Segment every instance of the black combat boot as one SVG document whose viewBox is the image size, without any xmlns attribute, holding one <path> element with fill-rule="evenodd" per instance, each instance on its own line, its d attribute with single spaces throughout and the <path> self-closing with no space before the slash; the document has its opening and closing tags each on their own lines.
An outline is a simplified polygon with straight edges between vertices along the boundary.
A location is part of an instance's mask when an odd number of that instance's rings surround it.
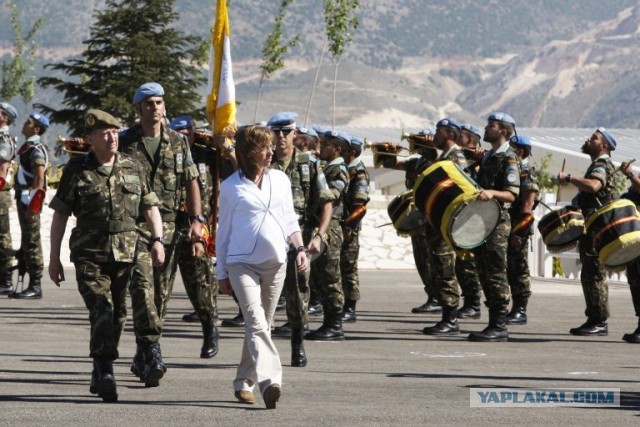
<svg viewBox="0 0 640 427">
<path fill-rule="evenodd" d="M 489 325 L 482 332 L 473 332 L 467 337 L 470 341 L 493 342 L 506 342 L 508 339 L 508 332 L 506 326 L 506 320 L 507 310 L 505 309 L 489 308 Z"/>
<path fill-rule="evenodd" d="M 624 334 L 623 336 L 623 340 L 629 343 L 640 343 L 640 319 L 639 317 L 638 323 L 638 327 L 633 333 L 629 334 Z"/>
<path fill-rule="evenodd" d="M 91 374 L 91 379 L 90 383 L 89 392 L 92 394 L 98 394 L 98 387 L 99 377 L 97 368 L 95 360 L 94 359 L 92 367 L 93 366 Z"/>
<path fill-rule="evenodd" d="M 113 362 L 110 358 L 98 357 L 94 359 L 95 368 L 97 371 L 97 375 L 99 379 L 97 385 L 97 392 L 104 402 L 117 402 L 118 399 L 116 383 L 113 370 Z"/>
<path fill-rule="evenodd" d="M 193 312 L 188 314 L 183 315 L 182 320 L 185 322 L 189 323 L 193 323 L 200 322 L 200 319 L 196 311 Z"/>
<path fill-rule="evenodd" d="M 318 315 L 322 315 L 323 313 L 323 307 L 322 305 L 319 301 L 311 299 L 309 303 L 308 310 L 308 315 L 314 315 L 312 316 Z"/>
<path fill-rule="evenodd" d="M 41 277 L 30 277 L 29 282 L 27 289 L 26 289 L 19 293 L 15 292 L 9 295 L 10 298 L 23 299 L 42 299 L 41 281 Z"/>
<path fill-rule="evenodd" d="M 163 376 L 166 371 L 166 368 L 162 360 L 159 342 L 154 342 L 143 351 L 145 366 L 143 376 L 145 387 L 155 387 L 159 386 L 159 381 Z"/>
<path fill-rule="evenodd" d="M 527 317 L 526 310 L 528 301 L 524 299 L 513 297 L 513 305 L 511 311 L 507 315 L 507 325 L 521 325 L 527 323 Z"/>
<path fill-rule="evenodd" d="M 439 313 L 442 311 L 442 307 L 437 298 L 429 297 L 427 301 L 423 305 L 416 307 L 411 310 L 412 313 Z"/>
<path fill-rule="evenodd" d="M 481 302 L 479 297 L 474 298 L 465 298 L 462 308 L 458 310 L 457 317 L 461 319 L 466 318 L 481 318 Z"/>
<path fill-rule="evenodd" d="M 325 312 L 325 317 L 322 327 L 306 336 L 306 340 L 319 341 L 341 341 L 345 339 L 344 332 L 342 326 L 342 312 L 328 313 L 325 307 L 324 314 Z"/>
<path fill-rule="evenodd" d="M 435 325 L 431 327 L 427 327 L 423 329 L 423 333 L 427 335 L 443 336 L 456 335 L 460 333 L 459 327 L 456 315 L 457 313 L 457 308 L 451 307 L 443 306 L 442 313 L 442 320 Z"/>
<path fill-rule="evenodd" d="M 357 301 L 355 300 L 347 300 L 345 303 L 344 309 L 344 313 L 342 317 L 342 322 L 353 323 L 355 323 L 357 319 L 356 316 L 356 307 Z"/>
<path fill-rule="evenodd" d="M 145 364 L 144 359 L 142 346 L 138 343 L 136 346 L 136 352 L 133 359 L 130 367 L 130 371 L 141 380 L 143 380 L 143 376 Z"/>
<path fill-rule="evenodd" d="M 587 322 L 580 326 L 575 328 L 570 328 L 570 334 L 578 336 L 608 336 L 608 325 L 606 320 L 599 320 L 588 318 Z"/>
<path fill-rule="evenodd" d="M 291 334 L 291 349 L 292 353 L 291 360 L 291 367 L 305 367 L 307 364 L 307 358 L 304 347 L 303 343 L 304 339 L 304 329 L 300 328 L 293 328 Z"/>
<path fill-rule="evenodd" d="M 218 352 L 219 332 L 215 324 L 213 317 L 208 314 L 206 319 L 202 320 L 203 337 L 203 345 L 201 351 L 200 358 L 213 358 Z"/>
<path fill-rule="evenodd" d="M 11 270 L 0 270 L 0 295 L 8 295 L 14 292 L 14 288 L 12 280 L 13 275 Z"/>
<path fill-rule="evenodd" d="M 235 317 L 231 319 L 223 319 L 221 325 L 223 327 L 244 327 L 245 324 L 243 316 L 241 309 L 239 309 L 238 315 Z"/>
</svg>

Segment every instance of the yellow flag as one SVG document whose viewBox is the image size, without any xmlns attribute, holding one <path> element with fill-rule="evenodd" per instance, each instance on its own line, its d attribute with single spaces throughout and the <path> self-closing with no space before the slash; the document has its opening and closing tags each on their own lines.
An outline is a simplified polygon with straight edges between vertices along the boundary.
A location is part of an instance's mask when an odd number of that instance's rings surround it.
<svg viewBox="0 0 640 427">
<path fill-rule="evenodd" d="M 223 130 L 235 121 L 236 112 L 235 91 L 235 84 L 233 78 L 230 48 L 230 28 L 226 0 L 217 0 L 215 23 L 212 30 L 209 69 L 209 78 L 207 104 L 207 117 L 210 125 L 213 130 L 214 135 L 222 134 Z"/>
</svg>

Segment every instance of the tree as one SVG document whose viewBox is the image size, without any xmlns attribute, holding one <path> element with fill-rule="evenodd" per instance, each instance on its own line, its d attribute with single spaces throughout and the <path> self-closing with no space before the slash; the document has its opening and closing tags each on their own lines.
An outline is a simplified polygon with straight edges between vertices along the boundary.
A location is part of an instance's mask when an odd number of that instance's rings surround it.
<svg viewBox="0 0 640 427">
<path fill-rule="evenodd" d="M 19 94 L 26 107 L 33 98 L 35 93 L 35 76 L 31 73 L 34 69 L 35 55 L 38 45 L 33 39 L 36 33 L 45 21 L 42 17 L 36 19 L 23 37 L 23 30 L 18 19 L 18 9 L 16 4 L 12 2 L 7 5 L 11 10 L 11 24 L 15 34 L 13 53 L 10 61 L 3 61 L 2 66 L 2 76 L 0 90 L 0 99 L 9 102 Z"/>
<path fill-rule="evenodd" d="M 254 122 L 257 120 L 258 110 L 263 82 L 280 69 L 284 67 L 284 57 L 289 49 L 293 47 L 300 40 L 300 36 L 298 35 L 283 44 L 282 41 L 282 21 L 284 20 L 286 8 L 291 4 L 293 0 L 282 0 L 279 9 L 278 14 L 275 19 L 273 30 L 266 39 L 262 50 L 263 62 L 261 65 L 261 74 L 258 89 L 254 118 Z"/>
<path fill-rule="evenodd" d="M 359 0 L 324 0 L 326 32 L 329 43 L 329 51 L 331 52 L 335 66 L 334 73 L 332 125 L 335 127 L 335 108 L 337 77 L 339 62 L 345 51 L 347 44 L 352 40 L 351 29 L 355 30 L 359 24 L 359 19 L 355 14 L 360 7 Z"/>
<path fill-rule="evenodd" d="M 187 35 L 171 26 L 179 17 L 173 9 L 174 0 L 106 0 L 105 8 L 95 13 L 95 21 L 90 30 L 90 39 L 83 41 L 86 47 L 80 57 L 56 64 L 47 64 L 46 68 L 64 73 L 73 79 L 69 80 L 54 76 L 39 78 L 38 83 L 44 87 L 51 87 L 64 95 L 63 108 L 57 110 L 49 106 L 39 105 L 40 109 L 48 115 L 52 122 L 67 124 L 73 135 L 81 135 L 83 128 L 83 114 L 86 109 L 95 108 L 106 110 L 130 126 L 135 120 L 135 113 L 130 102 L 135 91 L 142 83 L 154 81 L 164 86 L 167 109 L 176 113 L 190 113 L 202 118 L 202 100 L 196 89 L 206 81 L 200 67 L 207 61 L 208 46 L 202 38 Z"/>
</svg>

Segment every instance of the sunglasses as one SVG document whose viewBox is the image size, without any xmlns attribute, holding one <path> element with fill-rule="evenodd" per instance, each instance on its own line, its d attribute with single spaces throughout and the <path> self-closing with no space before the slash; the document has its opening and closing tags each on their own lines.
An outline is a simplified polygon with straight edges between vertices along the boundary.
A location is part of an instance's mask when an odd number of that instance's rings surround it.
<svg viewBox="0 0 640 427">
<path fill-rule="evenodd" d="M 280 133 L 282 133 L 285 137 L 295 130 L 296 129 L 273 129 L 273 131 L 276 135 Z"/>
</svg>

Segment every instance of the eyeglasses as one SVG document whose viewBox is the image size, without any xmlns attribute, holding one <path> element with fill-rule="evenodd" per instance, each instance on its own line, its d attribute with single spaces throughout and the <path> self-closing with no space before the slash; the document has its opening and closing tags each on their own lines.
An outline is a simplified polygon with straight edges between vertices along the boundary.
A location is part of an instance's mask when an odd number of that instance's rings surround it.
<svg viewBox="0 0 640 427">
<path fill-rule="evenodd" d="M 268 145 L 268 146 L 260 148 L 256 148 L 251 151 L 253 151 L 257 153 L 267 152 L 271 152 L 273 151 L 273 147 L 272 145 Z"/>
</svg>

